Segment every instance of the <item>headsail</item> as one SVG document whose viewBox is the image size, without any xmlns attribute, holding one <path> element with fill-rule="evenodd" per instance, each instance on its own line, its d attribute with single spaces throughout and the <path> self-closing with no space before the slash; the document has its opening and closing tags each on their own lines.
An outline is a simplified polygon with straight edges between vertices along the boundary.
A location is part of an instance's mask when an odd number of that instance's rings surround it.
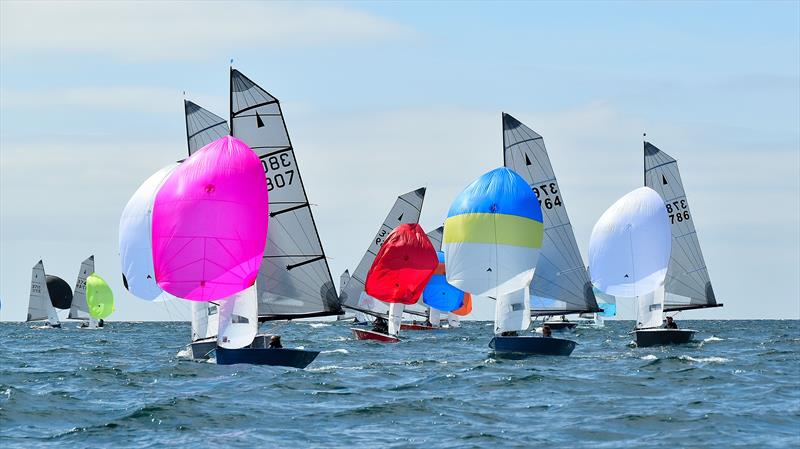
<svg viewBox="0 0 800 449">
<path fill-rule="evenodd" d="M 188 151 L 190 155 L 206 145 L 220 138 L 230 134 L 226 120 L 218 116 L 190 101 L 184 99 Z"/>
<path fill-rule="evenodd" d="M 503 122 L 504 164 L 521 175 L 537 195 L 543 215 L 544 227 L 544 237 L 538 262 L 531 286 L 532 315 L 546 315 L 572 313 L 595 312 L 599 311 L 590 280 L 583 262 L 565 206 L 562 192 L 557 181 L 542 137 L 510 115 L 503 113 Z"/>
<path fill-rule="evenodd" d="M 648 142 L 644 142 L 644 184 L 659 193 L 665 202 L 671 225 L 672 237 L 672 250 L 665 285 L 667 296 L 665 300 L 665 311 L 723 306 L 717 303 L 697 235 L 692 214 L 691 214 L 676 160 Z"/>
<path fill-rule="evenodd" d="M 341 313 L 333 280 L 317 230 L 278 100 L 235 69 L 231 69 L 230 77 L 231 127 L 232 135 L 244 141 L 260 157 L 266 176 L 270 200 L 268 240 L 257 282 L 259 318 L 265 320 L 334 315 Z"/>
<path fill-rule="evenodd" d="M 74 289 L 73 298 L 68 318 L 71 319 L 88 319 L 90 315 L 86 299 L 86 280 L 94 271 L 94 256 L 92 255 L 85 259 L 81 264 Z"/>
<path fill-rule="evenodd" d="M 424 187 L 399 196 L 366 251 L 359 264 L 341 293 L 340 300 L 341 306 L 371 314 L 386 314 L 388 310 L 380 301 L 371 300 L 377 308 L 364 307 L 359 300 L 364 292 L 366 277 L 382 244 L 387 237 L 398 225 L 406 223 L 418 223 L 426 191 Z"/>
</svg>

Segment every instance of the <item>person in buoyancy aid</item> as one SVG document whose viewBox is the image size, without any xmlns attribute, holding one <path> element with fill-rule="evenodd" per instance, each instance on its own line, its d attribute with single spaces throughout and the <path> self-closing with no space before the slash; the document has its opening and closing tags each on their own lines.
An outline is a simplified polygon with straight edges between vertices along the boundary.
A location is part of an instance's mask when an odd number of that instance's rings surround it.
<svg viewBox="0 0 800 449">
<path fill-rule="evenodd" d="M 279 349 L 283 347 L 281 341 L 281 337 L 278 335 L 274 335 L 270 337 L 270 341 L 268 347 L 270 349 Z"/>
<path fill-rule="evenodd" d="M 382 317 L 377 317 L 374 322 L 374 325 L 372 330 L 379 333 L 388 334 L 388 321 Z"/>
<path fill-rule="evenodd" d="M 669 316 L 666 317 L 666 321 L 664 324 L 664 328 L 669 329 L 678 329 L 677 323 L 674 322 L 673 317 Z"/>
</svg>

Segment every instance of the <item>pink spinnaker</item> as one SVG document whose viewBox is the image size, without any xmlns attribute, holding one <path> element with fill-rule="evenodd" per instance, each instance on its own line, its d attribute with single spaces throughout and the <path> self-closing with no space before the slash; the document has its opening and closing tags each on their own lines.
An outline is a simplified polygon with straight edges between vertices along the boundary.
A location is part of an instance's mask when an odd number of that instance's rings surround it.
<svg viewBox="0 0 800 449">
<path fill-rule="evenodd" d="M 260 159 L 245 143 L 231 136 L 225 136 L 203 147 L 176 168 L 157 193 L 154 201 L 152 219 L 153 259 L 157 284 L 165 291 L 180 298 L 198 301 L 218 300 L 235 294 L 251 286 L 257 277 L 266 244 L 268 224 L 268 197 L 266 180 Z"/>
</svg>

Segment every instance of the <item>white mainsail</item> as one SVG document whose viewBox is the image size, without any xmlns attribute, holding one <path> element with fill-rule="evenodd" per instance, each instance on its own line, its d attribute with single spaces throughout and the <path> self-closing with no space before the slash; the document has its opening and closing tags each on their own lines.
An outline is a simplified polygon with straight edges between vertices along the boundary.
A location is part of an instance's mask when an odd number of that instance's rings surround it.
<svg viewBox="0 0 800 449">
<path fill-rule="evenodd" d="M 36 321 L 47 320 L 52 326 L 60 322 L 56 311 L 51 302 L 48 291 L 46 281 L 46 276 L 42 259 L 32 269 L 31 285 L 28 311 L 26 321 Z"/>
<path fill-rule="evenodd" d="M 383 242 L 396 227 L 401 224 L 418 222 L 426 191 L 424 187 L 399 196 L 374 237 L 357 267 L 342 292 L 339 299 L 343 307 L 373 315 L 380 314 L 384 315 L 388 313 L 388 305 L 371 297 L 364 292 L 366 277 Z"/>
<path fill-rule="evenodd" d="M 256 84 L 237 70 L 230 69 L 231 134 L 251 147 L 260 158 L 266 174 L 269 193 L 269 231 L 264 256 L 257 280 L 258 292 L 259 316 L 261 320 L 285 319 L 320 316 L 337 315 L 342 313 L 329 267 L 317 230 L 278 99 Z"/>
<path fill-rule="evenodd" d="M 562 191 L 555 176 L 542 136 L 532 130 L 510 115 L 502 113 L 503 129 L 504 165 L 514 170 L 526 180 L 538 197 L 542 212 L 544 228 L 544 236 L 533 280 L 530 286 L 531 307 L 533 315 L 547 315 L 571 313 L 598 312 L 598 308 L 589 277 L 582 258 L 566 208 Z"/>
<path fill-rule="evenodd" d="M 89 314 L 88 305 L 86 299 L 86 280 L 94 271 L 94 256 L 91 255 L 81 263 L 77 277 L 75 287 L 73 291 L 73 298 L 68 317 L 70 319 L 79 319 L 83 320 L 91 318 Z"/>
<path fill-rule="evenodd" d="M 218 333 L 219 319 L 218 307 L 216 303 L 209 302 L 191 301 L 192 318 L 191 322 L 192 336 L 192 342 L 196 341 L 216 337 Z"/>
<path fill-rule="evenodd" d="M 212 142 L 230 134 L 226 120 L 218 116 L 190 101 L 184 100 L 186 130 L 187 134 L 188 153 L 190 155 L 206 145 Z"/>
<path fill-rule="evenodd" d="M 694 224 L 694 217 L 690 211 L 688 202 L 676 160 L 648 142 L 644 142 L 644 184 L 659 193 L 664 200 L 670 221 L 672 240 L 672 251 L 666 276 L 665 287 L 667 295 L 665 302 L 665 311 L 722 306 L 716 300 Z"/>
</svg>

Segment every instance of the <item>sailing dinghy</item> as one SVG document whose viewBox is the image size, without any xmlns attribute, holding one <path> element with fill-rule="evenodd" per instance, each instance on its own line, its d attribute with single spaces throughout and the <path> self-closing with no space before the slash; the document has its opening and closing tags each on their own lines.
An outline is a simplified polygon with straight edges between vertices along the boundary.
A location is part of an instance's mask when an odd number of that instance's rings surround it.
<svg viewBox="0 0 800 449">
<path fill-rule="evenodd" d="M 690 341 L 695 331 L 686 329 L 666 329 L 662 328 L 665 293 L 665 279 L 672 249 L 672 238 L 669 220 L 663 199 L 658 193 L 648 187 L 642 187 L 625 195 L 605 211 L 593 228 L 590 240 L 589 252 L 592 280 L 595 286 L 604 293 L 618 297 L 635 297 L 637 320 L 635 331 L 637 345 L 646 346 L 662 343 L 685 343 Z"/>
<path fill-rule="evenodd" d="M 97 329 L 103 327 L 99 320 L 90 314 L 86 293 L 86 283 L 89 276 L 94 273 L 95 267 L 94 255 L 91 255 L 81 263 L 77 277 L 71 307 L 69 312 L 68 319 L 80 320 L 79 329 Z"/>
<path fill-rule="evenodd" d="M 47 321 L 44 325 L 36 327 L 37 329 L 48 328 L 61 328 L 61 323 L 56 309 L 69 309 L 72 301 L 72 291 L 67 283 L 57 276 L 46 275 L 42 259 L 32 269 L 31 285 L 28 310 L 26 322 L 41 321 Z"/>
<path fill-rule="evenodd" d="M 388 305 L 369 296 L 365 291 L 365 284 L 367 275 L 382 245 L 390 233 L 398 226 L 402 224 L 418 222 L 423 204 L 426 191 L 424 187 L 399 196 L 396 200 L 367 249 L 358 265 L 341 291 L 339 299 L 342 308 L 348 309 L 369 316 L 374 317 L 376 321 L 388 319 Z M 358 340 L 373 340 L 383 342 L 397 342 L 399 339 L 374 330 L 367 330 L 359 328 L 350 328 Z"/>
<path fill-rule="evenodd" d="M 664 302 L 663 313 L 705 308 L 721 307 L 724 305 L 717 302 L 699 242 L 694 223 L 676 160 L 650 143 L 644 141 L 644 182 L 646 186 L 656 191 L 664 201 L 670 224 L 672 240 L 672 249 L 663 289 Z M 649 329 L 636 332 L 637 345 L 641 347 L 665 344 L 676 344 L 688 342 L 695 331 L 667 329 L 658 330 Z"/>
<path fill-rule="evenodd" d="M 270 199 L 269 210 L 269 233 L 256 283 L 257 315 L 259 322 L 340 315 L 342 312 L 331 273 L 320 239 L 279 102 L 276 98 L 237 70 L 231 67 L 230 76 L 231 134 L 246 143 L 260 158 L 265 174 Z M 316 358 L 320 351 L 271 347 L 267 343 L 267 335 L 256 335 L 249 346 L 232 349 L 218 343 L 216 358 L 218 364 L 246 363 L 304 368 Z"/>
<path fill-rule="evenodd" d="M 503 129 L 504 165 L 522 176 L 536 195 L 542 212 L 544 227 L 542 246 L 533 279 L 530 286 L 531 312 L 532 317 L 544 317 L 543 324 L 548 326 L 554 331 L 574 329 L 578 323 L 569 321 L 564 315 L 594 313 L 600 311 L 574 233 L 565 205 L 563 192 L 558 183 L 542 136 L 508 114 L 502 113 Z M 556 320 L 551 317 L 561 315 Z"/>
</svg>

